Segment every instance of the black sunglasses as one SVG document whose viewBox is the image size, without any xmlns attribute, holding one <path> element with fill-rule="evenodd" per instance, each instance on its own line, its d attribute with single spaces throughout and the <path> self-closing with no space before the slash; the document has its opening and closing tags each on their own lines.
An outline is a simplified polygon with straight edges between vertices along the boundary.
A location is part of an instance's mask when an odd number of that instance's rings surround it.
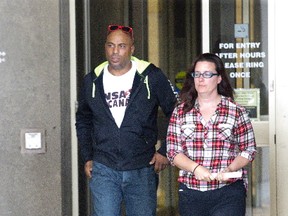
<svg viewBox="0 0 288 216">
<path fill-rule="evenodd" d="M 117 30 L 121 30 L 126 33 L 130 34 L 130 35 L 133 39 L 133 30 L 132 28 L 128 26 L 114 25 L 109 25 L 108 28 L 108 34 L 113 31 Z"/>
</svg>

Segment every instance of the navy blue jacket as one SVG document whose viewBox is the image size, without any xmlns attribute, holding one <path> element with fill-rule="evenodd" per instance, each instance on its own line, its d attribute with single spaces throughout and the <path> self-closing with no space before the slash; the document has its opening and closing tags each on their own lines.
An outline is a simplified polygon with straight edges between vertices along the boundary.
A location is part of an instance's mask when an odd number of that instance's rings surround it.
<svg viewBox="0 0 288 216">
<path fill-rule="evenodd" d="M 79 148 L 84 161 L 92 160 L 96 161 L 116 170 L 128 170 L 142 168 L 148 166 L 155 152 L 155 145 L 157 141 L 158 130 L 157 129 L 157 116 L 159 105 L 168 118 L 171 116 L 176 102 L 176 95 L 172 86 L 168 79 L 160 69 L 154 65 L 145 61 L 132 57 L 132 60 L 137 61 L 137 71 L 134 79 L 129 101 L 126 109 L 124 118 L 120 128 L 116 124 L 106 101 L 103 86 L 103 69 L 109 62 L 105 62 L 97 67 L 91 72 L 84 77 L 84 81 L 78 101 L 78 109 L 76 115 L 76 126 Z M 164 142 L 158 152 L 165 156 L 166 154 L 166 145 Z"/>
</svg>

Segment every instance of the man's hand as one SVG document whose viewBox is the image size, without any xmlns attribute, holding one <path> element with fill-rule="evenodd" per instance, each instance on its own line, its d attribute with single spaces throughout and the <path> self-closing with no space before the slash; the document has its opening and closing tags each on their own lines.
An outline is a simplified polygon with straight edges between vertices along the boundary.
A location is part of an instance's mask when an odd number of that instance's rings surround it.
<svg viewBox="0 0 288 216">
<path fill-rule="evenodd" d="M 166 168 L 169 164 L 169 160 L 164 156 L 157 152 L 156 152 L 153 157 L 149 164 L 151 165 L 154 164 L 154 169 L 156 173 L 158 173 Z"/>
<path fill-rule="evenodd" d="M 93 161 L 91 160 L 89 161 L 88 161 L 85 163 L 84 170 L 87 177 L 90 178 L 92 177 L 92 171 Z"/>
</svg>

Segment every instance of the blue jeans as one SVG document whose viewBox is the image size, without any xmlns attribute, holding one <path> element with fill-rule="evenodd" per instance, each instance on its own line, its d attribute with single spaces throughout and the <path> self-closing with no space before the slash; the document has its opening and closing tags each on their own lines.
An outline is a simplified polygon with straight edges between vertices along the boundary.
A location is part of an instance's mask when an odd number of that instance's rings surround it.
<svg viewBox="0 0 288 216">
<path fill-rule="evenodd" d="M 157 196 L 157 180 L 158 176 L 154 171 L 154 167 L 152 166 L 147 167 L 135 170 L 123 171 L 117 171 L 97 162 L 93 162 L 92 178 L 89 183 L 93 202 L 93 216 L 120 216 L 122 203 L 123 201 L 125 206 L 126 216 L 156 216 Z"/>
<path fill-rule="evenodd" d="M 203 192 L 196 190 L 188 189 L 184 184 L 180 183 L 179 188 L 179 211 L 181 216 L 241 216 L 245 216 L 246 208 L 246 190 L 242 179 L 229 185 L 223 187 L 219 189 Z"/>
</svg>

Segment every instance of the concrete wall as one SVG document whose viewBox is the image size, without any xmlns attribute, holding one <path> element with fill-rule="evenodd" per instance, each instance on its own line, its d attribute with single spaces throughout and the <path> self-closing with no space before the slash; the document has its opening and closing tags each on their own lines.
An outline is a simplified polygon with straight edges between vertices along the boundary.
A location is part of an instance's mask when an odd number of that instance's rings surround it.
<svg viewBox="0 0 288 216">
<path fill-rule="evenodd" d="M 0 92 L 0 202 L 0 216 L 14 216 L 27 215 L 31 216 L 70 215 L 67 205 L 70 199 L 69 188 L 69 162 L 65 162 L 69 155 L 69 133 L 67 129 L 70 122 L 65 120 L 69 114 L 69 88 L 69 75 L 68 71 L 66 54 L 68 50 L 66 43 L 70 43 L 63 33 L 68 30 L 66 26 L 67 18 L 61 15 L 69 5 L 68 1 L 46 0 L 0 0 L 0 7 Z M 21 153 L 21 140 L 20 133 L 22 129 L 43 129 L 46 147 L 44 153 Z"/>
</svg>

